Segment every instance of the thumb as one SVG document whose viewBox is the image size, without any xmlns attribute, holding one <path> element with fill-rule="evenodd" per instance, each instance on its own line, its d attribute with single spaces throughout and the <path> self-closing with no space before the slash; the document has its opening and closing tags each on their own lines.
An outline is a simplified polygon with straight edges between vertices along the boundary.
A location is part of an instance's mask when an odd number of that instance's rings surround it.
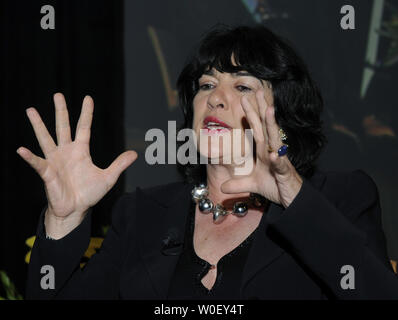
<svg viewBox="0 0 398 320">
<path fill-rule="evenodd" d="M 231 179 L 225 182 L 221 185 L 221 190 L 223 193 L 230 194 L 253 192 L 253 183 L 250 178 L 246 177 L 244 178 L 237 178 Z"/>
<path fill-rule="evenodd" d="M 128 167 L 136 160 L 138 156 L 136 152 L 132 150 L 131 151 L 127 151 L 119 155 L 105 171 L 107 175 L 111 185 L 113 186 L 116 182 L 122 172 Z"/>
</svg>

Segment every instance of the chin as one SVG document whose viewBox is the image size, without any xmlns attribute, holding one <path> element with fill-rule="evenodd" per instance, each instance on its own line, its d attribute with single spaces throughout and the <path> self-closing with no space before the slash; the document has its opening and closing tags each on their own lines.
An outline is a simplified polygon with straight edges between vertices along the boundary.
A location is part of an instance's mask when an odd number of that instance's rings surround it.
<svg viewBox="0 0 398 320">
<path fill-rule="evenodd" d="M 224 150 L 217 145 L 208 145 L 208 147 L 202 148 L 200 149 L 200 153 L 202 157 L 207 158 L 209 164 L 231 164 L 232 162 L 232 153 L 228 150 Z"/>
<path fill-rule="evenodd" d="M 201 156 L 208 159 L 208 163 L 221 164 L 230 164 L 239 159 L 243 156 L 244 152 L 244 137 L 240 135 L 236 142 L 240 146 L 235 145 L 233 139 L 237 137 L 233 135 L 233 129 L 221 129 L 217 130 L 204 128 L 201 128 L 196 131 L 198 139 L 198 149 Z M 239 150 L 240 148 L 241 151 L 239 155 L 233 155 L 233 150 Z"/>
</svg>

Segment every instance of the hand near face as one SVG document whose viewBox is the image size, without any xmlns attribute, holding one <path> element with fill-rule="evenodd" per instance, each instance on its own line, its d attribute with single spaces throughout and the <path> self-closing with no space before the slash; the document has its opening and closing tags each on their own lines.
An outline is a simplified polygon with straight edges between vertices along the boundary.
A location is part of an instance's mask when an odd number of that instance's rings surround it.
<svg viewBox="0 0 398 320">
<path fill-rule="evenodd" d="M 247 121 L 253 131 L 253 135 L 256 146 L 255 165 L 250 175 L 232 179 L 224 183 L 221 188 L 224 193 L 241 193 L 250 192 L 259 194 L 273 202 L 288 207 L 300 190 L 303 180 L 297 172 L 292 164 L 286 156 L 279 156 L 277 151 L 283 144 L 280 137 L 279 128 L 275 119 L 275 110 L 273 106 L 265 100 L 264 90 L 260 89 L 255 93 L 255 101 L 250 101 L 246 95 L 242 96 L 241 100 L 241 104 L 246 116 Z"/>
</svg>

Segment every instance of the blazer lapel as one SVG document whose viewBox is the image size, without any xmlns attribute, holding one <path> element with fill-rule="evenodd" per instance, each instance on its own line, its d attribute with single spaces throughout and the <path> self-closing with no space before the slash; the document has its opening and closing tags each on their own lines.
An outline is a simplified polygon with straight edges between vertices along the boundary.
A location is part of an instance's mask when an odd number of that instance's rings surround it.
<svg viewBox="0 0 398 320">
<path fill-rule="evenodd" d="M 166 299 L 168 290 L 179 255 L 165 255 L 162 251 L 164 244 L 164 240 L 169 236 L 171 229 L 183 244 L 191 200 L 190 191 L 193 185 L 179 183 L 166 188 L 162 188 L 160 193 L 152 195 L 137 188 L 137 225 L 143 229 L 137 230 L 140 251 L 144 264 L 147 268 L 152 285 L 159 299 Z M 253 241 L 249 254 L 248 259 L 245 265 L 242 277 L 241 290 L 243 290 L 250 280 L 260 271 L 266 268 L 283 255 L 285 251 L 269 235 L 269 230 L 266 215 L 277 215 L 282 213 L 283 208 L 271 202 L 269 211 L 263 215 L 256 236 Z M 324 180 L 322 175 L 311 178 L 312 181 L 319 189 Z"/>
<path fill-rule="evenodd" d="M 270 208 L 263 216 L 260 222 L 258 232 L 252 244 L 246 264 L 244 269 L 241 288 L 243 290 L 248 281 L 254 277 L 259 271 L 268 267 L 285 253 L 285 251 L 282 247 L 286 245 L 269 227 L 267 220 L 267 215 L 275 217 L 282 214 L 283 208 L 281 206 L 271 202 Z M 321 189 L 326 177 L 321 171 L 317 171 L 308 179 L 314 187 Z"/>
<path fill-rule="evenodd" d="M 193 187 L 189 185 L 180 185 L 178 189 L 170 189 L 164 199 L 149 196 L 141 190 L 137 188 L 137 209 L 140 213 L 137 218 L 137 226 L 145 226 L 145 229 L 138 230 L 140 236 L 138 237 L 140 252 L 153 286 L 159 299 L 166 299 L 168 289 L 180 254 L 174 255 L 166 255 L 162 253 L 164 242 L 171 230 L 177 230 L 178 236 L 183 243 L 187 222 L 188 214 L 191 203 L 190 191 Z M 265 215 L 269 213 L 276 214 L 280 214 L 283 209 L 279 206 L 271 203 L 269 212 L 265 213 L 260 222 L 259 228 L 252 244 L 242 277 L 242 290 L 249 280 L 256 275 L 256 273 L 270 265 L 284 253 L 284 250 L 272 241 L 267 234 L 267 223 Z"/>
<path fill-rule="evenodd" d="M 262 217 L 256 234 L 249 252 L 248 258 L 243 271 L 241 288 L 243 290 L 248 281 L 254 277 L 259 271 L 265 269 L 278 259 L 285 251 L 280 247 L 276 243 L 270 239 L 267 233 L 268 229 L 268 225 L 266 217 L 267 214 L 271 214 L 273 215 L 281 213 L 283 209 L 279 206 L 271 202 L 268 212 L 264 213 L 263 217 Z"/>
<path fill-rule="evenodd" d="M 167 297 L 167 293 L 180 253 L 173 255 L 169 255 L 164 252 L 165 241 L 170 235 L 183 244 L 184 239 L 186 223 L 191 202 L 189 185 L 178 184 L 178 187 L 171 187 L 168 189 L 162 189 L 165 194 L 161 195 L 161 199 L 146 194 L 141 190 L 137 188 L 137 209 L 139 213 L 138 217 L 137 226 L 145 227 L 137 232 L 141 235 L 138 238 L 140 252 L 145 265 L 148 271 L 150 279 L 158 297 L 163 300 Z"/>
</svg>

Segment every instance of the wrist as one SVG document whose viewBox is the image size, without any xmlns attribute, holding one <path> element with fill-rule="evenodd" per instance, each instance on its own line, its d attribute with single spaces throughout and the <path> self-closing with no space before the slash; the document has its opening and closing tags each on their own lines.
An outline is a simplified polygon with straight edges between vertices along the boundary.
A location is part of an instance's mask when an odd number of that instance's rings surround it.
<svg viewBox="0 0 398 320">
<path fill-rule="evenodd" d="M 286 192 L 284 192 L 285 196 L 281 199 L 281 203 L 285 209 L 290 206 L 290 205 L 294 200 L 300 191 L 303 184 L 303 182 L 302 178 L 298 175 L 289 185 L 286 189 Z"/>
<path fill-rule="evenodd" d="M 58 240 L 65 236 L 78 226 L 82 222 L 84 218 L 88 211 L 82 212 L 75 212 L 71 214 L 66 217 L 59 217 L 51 213 L 51 209 L 47 208 L 44 218 L 44 224 L 46 236 L 47 239 Z"/>
</svg>

